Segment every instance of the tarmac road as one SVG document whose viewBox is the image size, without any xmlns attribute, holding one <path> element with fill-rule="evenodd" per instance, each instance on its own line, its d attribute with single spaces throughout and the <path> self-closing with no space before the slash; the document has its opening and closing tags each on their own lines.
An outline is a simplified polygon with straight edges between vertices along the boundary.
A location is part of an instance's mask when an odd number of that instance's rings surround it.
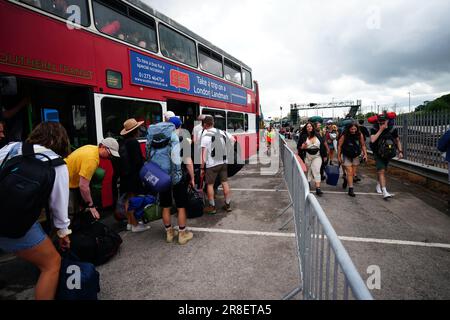
<svg viewBox="0 0 450 320">
<path fill-rule="evenodd" d="M 249 165 L 230 181 L 233 191 L 233 212 L 229 213 L 219 210 L 217 215 L 190 220 L 188 225 L 194 230 L 194 239 L 185 246 L 165 243 L 165 233 L 161 221 L 153 222 L 151 230 L 140 234 L 121 232 L 124 242 L 118 255 L 106 264 L 98 268 L 101 275 L 101 299 L 132 299 L 143 300 L 186 299 L 203 300 L 230 299 L 243 300 L 279 299 L 299 285 L 299 278 L 293 224 L 284 231 L 277 230 L 292 213 L 292 209 L 279 218 L 280 213 L 289 203 L 289 196 L 280 174 L 272 175 L 261 175 L 261 165 Z M 323 186 L 324 196 L 319 200 L 364 281 L 368 278 L 367 267 L 375 265 L 381 269 L 381 289 L 371 291 L 375 299 L 450 299 L 450 217 L 445 213 L 446 203 L 439 190 L 430 190 L 396 178 L 388 178 L 390 191 L 396 195 L 388 203 L 375 193 L 375 173 L 372 167 L 364 167 L 360 168 L 363 181 L 355 186 L 356 198 L 349 198 L 340 187 Z M 0 299 L 32 299 L 33 287 L 38 274 L 35 268 L 22 261 L 0 256 Z M 104 222 L 117 228 L 121 228 L 110 215 Z M 219 208 L 223 203 L 223 196 L 219 195 L 217 202 Z"/>
</svg>

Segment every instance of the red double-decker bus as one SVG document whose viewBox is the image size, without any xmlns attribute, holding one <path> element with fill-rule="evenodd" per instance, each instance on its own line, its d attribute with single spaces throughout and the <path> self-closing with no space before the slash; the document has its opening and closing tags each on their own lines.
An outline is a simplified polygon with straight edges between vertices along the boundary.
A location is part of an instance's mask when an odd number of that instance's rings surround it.
<svg viewBox="0 0 450 320">
<path fill-rule="evenodd" d="M 216 117 L 216 127 L 234 132 L 246 158 L 256 154 L 258 146 L 259 116 L 259 104 L 258 85 L 252 78 L 252 71 L 250 67 L 174 21 L 137 0 L 121 1 L 113 0 L 33 0 L 12 1 L 0 0 L 0 105 L 6 111 L 22 106 L 8 132 L 23 139 L 41 121 L 58 121 L 64 125 L 69 134 L 73 149 L 86 144 L 96 144 L 105 137 L 118 137 L 124 121 L 131 117 L 144 121 L 148 125 L 162 121 L 164 111 L 172 111 L 181 118 L 185 129 L 192 130 L 195 120 L 199 114 L 210 114 Z"/>
</svg>

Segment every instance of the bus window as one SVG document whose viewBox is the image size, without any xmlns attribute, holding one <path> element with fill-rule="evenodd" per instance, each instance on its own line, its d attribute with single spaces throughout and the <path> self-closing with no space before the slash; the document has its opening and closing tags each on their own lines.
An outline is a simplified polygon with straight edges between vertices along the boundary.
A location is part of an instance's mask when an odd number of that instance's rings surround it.
<svg viewBox="0 0 450 320">
<path fill-rule="evenodd" d="M 203 109 L 202 112 L 202 114 L 209 115 L 213 116 L 215 120 L 215 124 L 214 127 L 225 131 L 226 129 L 226 112 L 224 111 L 209 109 Z"/>
<path fill-rule="evenodd" d="M 77 6 L 80 10 L 81 15 L 81 19 L 80 24 L 84 26 L 89 26 L 89 17 L 87 7 L 87 0 L 21 0 L 21 2 L 32 6 L 40 9 L 49 13 L 65 19 L 71 18 L 75 12 L 67 9 L 71 6 Z"/>
<path fill-rule="evenodd" d="M 229 131 L 236 132 L 243 132 L 245 128 L 245 120 L 244 115 L 243 113 L 229 112 L 228 111 L 227 118 L 227 128 Z"/>
<path fill-rule="evenodd" d="M 252 89 L 252 77 L 250 72 L 244 69 L 242 69 L 242 73 L 243 83 L 244 86 L 250 89 Z"/>
<path fill-rule="evenodd" d="M 155 24 L 153 19 L 133 9 L 129 8 L 123 4 L 116 1 L 106 2 L 104 4 L 97 1 L 93 1 L 95 25 L 98 30 L 103 33 L 132 44 L 157 53 L 156 29 Z"/>
<path fill-rule="evenodd" d="M 120 137 L 120 132 L 123 128 L 123 124 L 127 119 L 134 118 L 138 121 L 145 121 L 145 126 L 142 127 L 140 137 L 144 138 L 146 133 L 146 129 L 149 125 L 161 122 L 162 118 L 162 109 L 160 104 L 155 103 L 121 99 L 113 98 L 104 98 L 101 103 L 102 112 L 103 136 L 106 137 L 112 137 L 116 138 Z"/>
<path fill-rule="evenodd" d="M 238 84 L 242 84 L 241 68 L 236 64 L 226 59 L 225 58 L 224 63 L 225 79 L 226 79 L 233 82 Z"/>
<path fill-rule="evenodd" d="M 159 24 L 159 29 L 161 52 L 164 56 L 186 64 L 194 67 L 198 66 L 196 51 L 196 46 L 194 41 L 188 38 L 169 28 L 162 24 Z"/>
<path fill-rule="evenodd" d="M 213 74 L 220 77 L 223 77 L 223 70 L 222 57 L 218 54 L 203 46 L 199 45 L 198 49 L 199 49 L 200 68 L 205 71 Z"/>
</svg>

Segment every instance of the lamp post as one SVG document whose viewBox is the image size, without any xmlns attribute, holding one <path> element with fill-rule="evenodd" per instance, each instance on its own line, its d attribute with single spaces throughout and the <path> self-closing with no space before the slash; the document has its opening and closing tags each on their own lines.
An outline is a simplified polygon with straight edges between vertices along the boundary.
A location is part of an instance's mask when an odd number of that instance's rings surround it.
<svg viewBox="0 0 450 320">
<path fill-rule="evenodd" d="M 409 113 L 411 113 L 411 94 L 412 93 L 408 92 L 409 98 Z"/>
<path fill-rule="evenodd" d="M 283 107 L 281 105 L 280 107 L 280 130 L 282 127 L 282 111 Z"/>
</svg>

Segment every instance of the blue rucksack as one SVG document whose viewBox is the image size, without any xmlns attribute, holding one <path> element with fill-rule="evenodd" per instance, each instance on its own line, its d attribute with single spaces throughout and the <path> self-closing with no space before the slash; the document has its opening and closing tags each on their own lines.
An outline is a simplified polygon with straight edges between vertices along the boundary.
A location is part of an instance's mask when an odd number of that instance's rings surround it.
<svg viewBox="0 0 450 320">
<path fill-rule="evenodd" d="M 146 148 L 147 160 L 155 164 L 171 177 L 173 186 L 181 182 L 182 176 L 179 139 L 175 132 L 175 125 L 169 122 L 162 122 L 157 124 L 149 126 L 147 134 L 147 141 Z"/>
</svg>

